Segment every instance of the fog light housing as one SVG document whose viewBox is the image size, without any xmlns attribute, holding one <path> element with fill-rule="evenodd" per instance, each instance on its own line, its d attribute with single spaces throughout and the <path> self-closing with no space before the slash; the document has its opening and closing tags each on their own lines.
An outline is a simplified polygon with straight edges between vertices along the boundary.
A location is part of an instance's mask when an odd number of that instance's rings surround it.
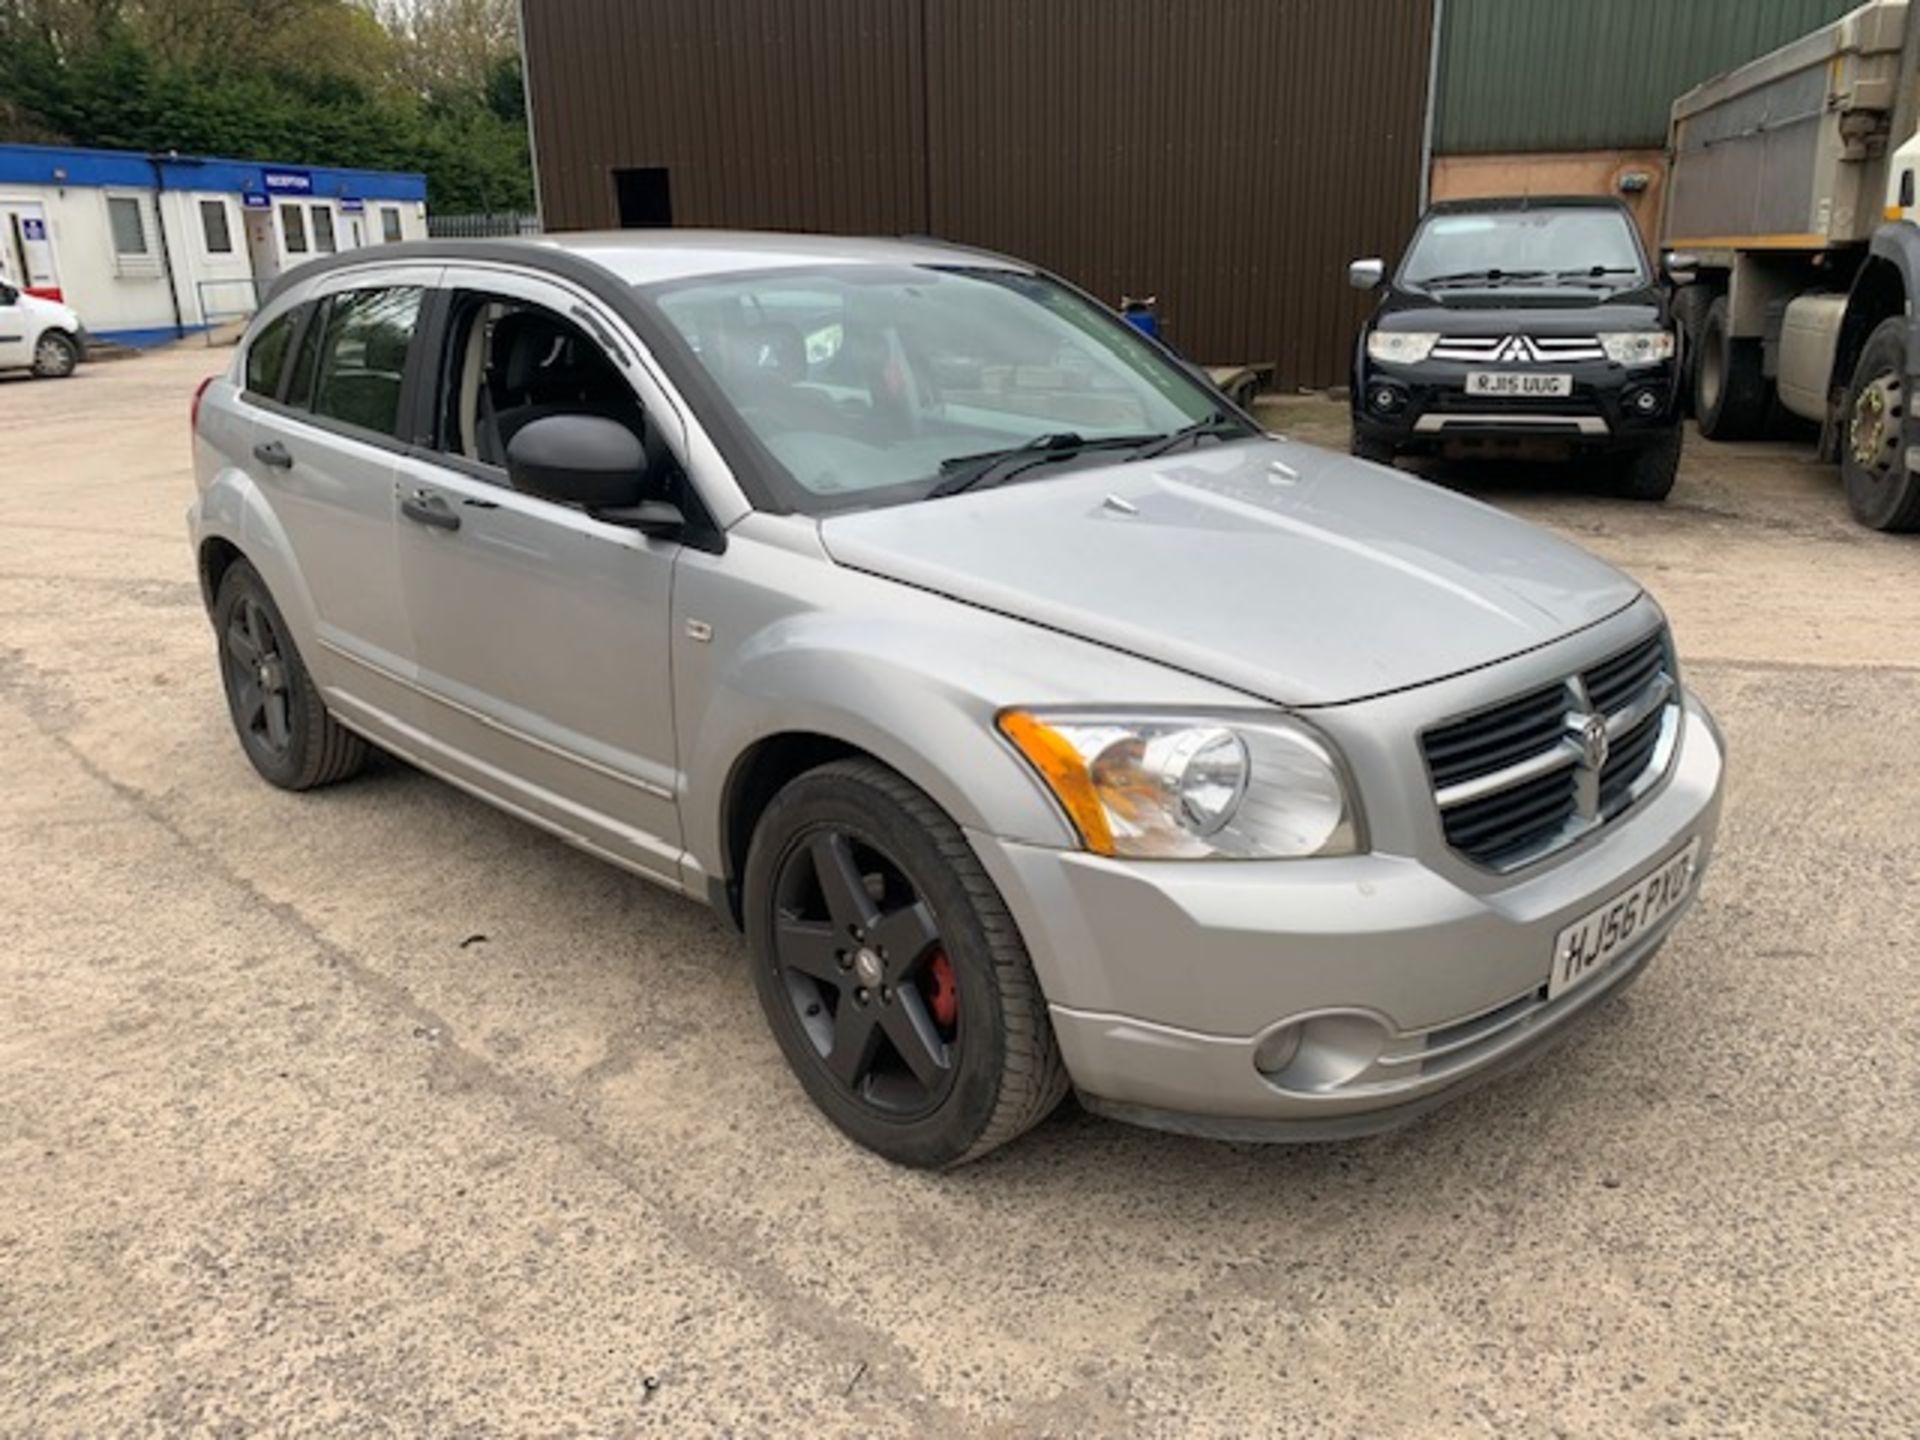
<svg viewBox="0 0 1920 1440">
<path fill-rule="evenodd" d="M 1268 1083 L 1291 1093 L 1323 1093 L 1339 1089 L 1367 1073 L 1392 1039 L 1392 1032 L 1379 1016 L 1361 1011 L 1332 1011 L 1277 1025 L 1260 1039 L 1252 1055 L 1255 1068 Z"/>
<path fill-rule="evenodd" d="M 1641 387 L 1628 392 L 1623 398 L 1624 408 L 1638 417 L 1645 418 L 1654 415 L 1661 407 L 1662 397 L 1658 390 L 1652 387 Z"/>
<path fill-rule="evenodd" d="M 1369 388 L 1368 406 L 1378 414 L 1394 414 L 1406 404 L 1406 394 L 1396 386 L 1376 383 Z"/>
<path fill-rule="evenodd" d="M 1298 1054 L 1303 1028 L 1297 1024 L 1288 1024 L 1273 1030 L 1261 1040 L 1254 1053 L 1254 1066 L 1264 1075 L 1271 1077 L 1285 1070 Z"/>
</svg>

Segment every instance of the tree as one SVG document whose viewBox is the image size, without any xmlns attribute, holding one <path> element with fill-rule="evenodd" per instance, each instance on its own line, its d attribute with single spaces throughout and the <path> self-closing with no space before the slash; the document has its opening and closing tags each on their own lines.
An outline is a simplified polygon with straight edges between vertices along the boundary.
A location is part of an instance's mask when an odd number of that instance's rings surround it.
<svg viewBox="0 0 1920 1440">
<path fill-rule="evenodd" d="M 531 180 L 513 12 L 507 0 L 379 0 L 374 7 L 345 0 L 0 0 L 0 139 L 219 155 L 291 163 L 425 171 L 432 205 L 448 211 L 531 209 Z"/>
</svg>

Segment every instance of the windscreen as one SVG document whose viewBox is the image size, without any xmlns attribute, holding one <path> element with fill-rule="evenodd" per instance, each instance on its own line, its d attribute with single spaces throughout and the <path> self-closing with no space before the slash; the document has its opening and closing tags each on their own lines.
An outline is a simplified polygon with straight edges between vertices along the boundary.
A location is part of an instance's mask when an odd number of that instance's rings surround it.
<svg viewBox="0 0 1920 1440">
<path fill-rule="evenodd" d="M 1401 283 L 1412 285 L 1513 276 L 1564 281 L 1591 278 L 1632 279 L 1644 275 L 1641 254 L 1628 219 L 1615 209 L 1596 206 L 1437 214 L 1429 217 L 1419 229 L 1401 272 Z"/>
<path fill-rule="evenodd" d="M 1177 364 L 1110 314 L 1055 281 L 1025 273 L 987 268 L 845 265 L 719 277 L 656 287 L 648 293 L 744 424 L 778 465 L 783 502 L 803 513 L 920 498 L 962 461 L 1067 434 L 1092 441 L 1135 435 L 1147 441 L 1205 420 L 1220 403 Z"/>
</svg>

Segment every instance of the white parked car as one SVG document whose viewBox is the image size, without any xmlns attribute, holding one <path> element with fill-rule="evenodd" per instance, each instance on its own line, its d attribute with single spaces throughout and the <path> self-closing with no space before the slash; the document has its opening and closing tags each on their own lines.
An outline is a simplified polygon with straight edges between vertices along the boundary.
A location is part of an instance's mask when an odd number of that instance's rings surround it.
<svg viewBox="0 0 1920 1440">
<path fill-rule="evenodd" d="M 76 312 L 64 304 L 29 295 L 5 281 L 0 281 L 0 370 L 29 369 L 42 378 L 62 378 L 71 375 L 85 357 L 87 335 Z"/>
</svg>

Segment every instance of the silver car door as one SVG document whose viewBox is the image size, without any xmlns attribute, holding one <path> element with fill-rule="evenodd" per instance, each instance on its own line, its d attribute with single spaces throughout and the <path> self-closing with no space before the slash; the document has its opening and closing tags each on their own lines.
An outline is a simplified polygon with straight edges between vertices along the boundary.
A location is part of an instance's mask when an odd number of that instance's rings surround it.
<svg viewBox="0 0 1920 1440">
<path fill-rule="evenodd" d="M 405 447 L 403 429 L 411 380 L 407 364 L 440 267 L 396 266 L 350 270 L 327 278 L 312 298 L 278 397 L 248 396 L 257 411 L 246 467 L 265 497 L 306 594 L 282 599 L 282 609 L 300 608 L 311 625 L 305 658 L 330 706 L 347 722 L 387 738 L 395 725 L 411 722 L 418 701 L 411 680 L 411 642 L 395 547 L 396 465 Z"/>
<path fill-rule="evenodd" d="M 510 488 L 496 450 L 476 435 L 486 347 L 505 313 L 545 316 L 592 341 L 572 317 L 588 315 L 604 336 L 614 323 L 571 287 L 512 271 L 450 266 L 445 275 L 446 332 L 435 360 L 437 443 L 400 461 L 399 562 L 424 708 L 417 760 L 563 835 L 671 885 L 677 885 L 680 842 L 669 659 L 671 586 L 679 547 Z M 629 349 L 616 364 L 600 346 L 597 353 L 668 442 L 684 454 L 682 423 L 645 365 Z"/>
</svg>

